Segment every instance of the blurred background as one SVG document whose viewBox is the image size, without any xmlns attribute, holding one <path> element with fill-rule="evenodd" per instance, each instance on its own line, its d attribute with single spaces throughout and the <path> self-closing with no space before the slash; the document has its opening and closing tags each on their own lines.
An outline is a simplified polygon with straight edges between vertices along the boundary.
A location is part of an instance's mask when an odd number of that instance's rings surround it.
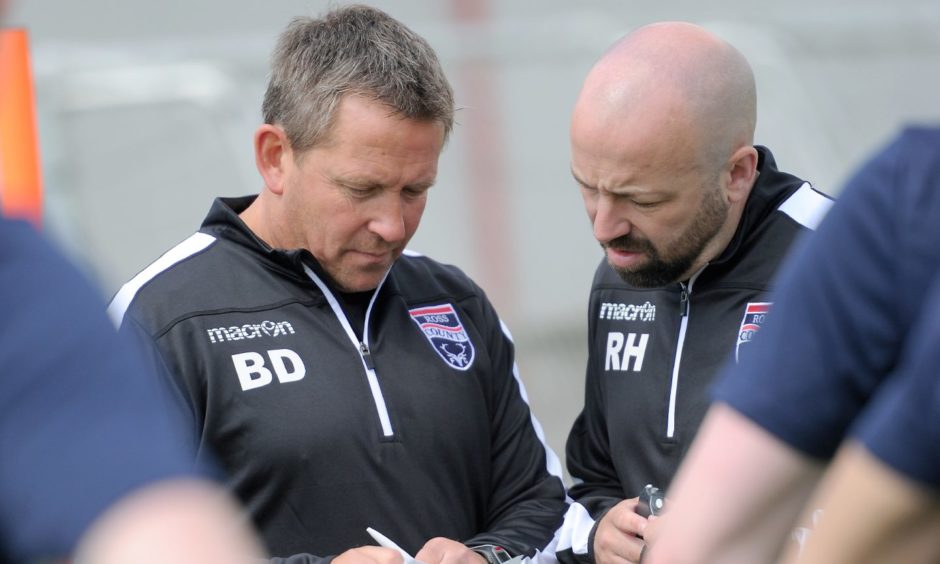
<svg viewBox="0 0 940 564">
<path fill-rule="evenodd" d="M 567 430 L 581 406 L 586 349 L 586 301 L 592 274 L 601 257 L 569 170 L 568 117 L 582 80 L 596 58 L 617 38 L 637 26 L 660 20 L 683 20 L 701 24 L 736 45 L 752 63 L 757 77 L 759 102 L 757 142 L 773 149 L 780 168 L 812 181 L 820 190 L 835 195 L 854 166 L 906 122 L 936 122 L 940 116 L 940 3 L 936 0 L 796 0 L 772 2 L 673 0 L 666 2 L 527 0 L 374 0 L 370 3 L 392 14 L 426 38 L 437 51 L 454 86 L 460 112 L 421 226 L 410 247 L 440 260 L 460 265 L 485 288 L 514 333 L 522 376 L 551 446 L 562 459 Z M 8 24 L 28 27 L 31 36 L 46 203 L 45 228 L 96 281 L 105 297 L 167 249 L 196 230 L 215 196 L 256 193 L 261 185 L 252 154 L 252 134 L 259 122 L 268 62 L 276 37 L 294 15 L 316 15 L 337 2 L 305 0 L 82 0 L 22 0 L 14 5 Z"/>
</svg>

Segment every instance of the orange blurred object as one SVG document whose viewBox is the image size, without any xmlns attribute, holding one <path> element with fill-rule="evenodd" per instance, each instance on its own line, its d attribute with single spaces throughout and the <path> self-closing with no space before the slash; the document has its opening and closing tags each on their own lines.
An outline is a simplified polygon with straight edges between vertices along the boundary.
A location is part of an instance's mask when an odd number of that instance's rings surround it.
<svg viewBox="0 0 940 564">
<path fill-rule="evenodd" d="M 0 208 L 4 215 L 29 220 L 39 229 L 42 219 L 42 188 L 35 106 L 35 100 L 26 29 L 0 29 Z"/>
</svg>

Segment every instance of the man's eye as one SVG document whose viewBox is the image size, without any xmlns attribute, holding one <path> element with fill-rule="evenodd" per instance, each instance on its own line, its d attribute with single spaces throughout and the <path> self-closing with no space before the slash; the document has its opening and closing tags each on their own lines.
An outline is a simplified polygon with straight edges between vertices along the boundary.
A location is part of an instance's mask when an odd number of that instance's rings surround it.
<svg viewBox="0 0 940 564">
<path fill-rule="evenodd" d="M 346 192 L 355 197 L 366 197 L 370 195 L 373 191 L 373 189 L 368 187 L 356 187 L 347 185 L 343 187 Z"/>
<path fill-rule="evenodd" d="M 659 205 L 661 202 L 656 201 L 652 202 L 643 202 L 633 201 L 634 205 L 639 208 L 646 209 L 651 209 Z"/>
<path fill-rule="evenodd" d="M 416 198 L 420 197 L 426 193 L 426 189 L 414 188 L 416 189 L 406 189 L 402 191 L 408 197 L 412 198 Z"/>
</svg>

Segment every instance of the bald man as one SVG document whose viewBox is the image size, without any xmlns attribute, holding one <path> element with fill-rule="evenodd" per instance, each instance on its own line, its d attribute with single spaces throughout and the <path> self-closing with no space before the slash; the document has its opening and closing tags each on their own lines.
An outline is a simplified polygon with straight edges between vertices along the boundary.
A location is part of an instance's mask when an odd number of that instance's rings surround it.
<svg viewBox="0 0 940 564">
<path fill-rule="evenodd" d="M 706 411 L 711 380 L 722 364 L 746 347 L 772 309 L 766 298 L 771 279 L 793 240 L 816 224 L 831 202 L 801 179 L 779 171 L 770 150 L 753 144 L 756 115 L 754 76 L 746 59 L 731 45 L 699 27 L 685 23 L 661 23 L 640 28 L 614 44 L 591 69 L 577 101 L 571 123 L 572 174 L 580 189 L 595 236 L 607 255 L 597 269 L 589 301 L 589 355 L 584 406 L 567 439 L 567 465 L 575 484 L 570 492 L 575 501 L 557 540 L 559 560 L 616 564 L 639 561 L 647 519 L 637 513 L 637 495 L 647 483 L 666 491 Z"/>
</svg>

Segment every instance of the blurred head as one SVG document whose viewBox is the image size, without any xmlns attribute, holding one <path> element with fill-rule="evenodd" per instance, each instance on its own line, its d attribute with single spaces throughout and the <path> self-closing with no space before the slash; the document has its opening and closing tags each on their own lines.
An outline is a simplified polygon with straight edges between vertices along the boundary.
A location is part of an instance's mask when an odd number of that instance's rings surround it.
<svg viewBox="0 0 940 564">
<path fill-rule="evenodd" d="M 274 56 L 272 76 L 264 103 L 265 123 L 255 133 L 256 162 L 266 188 L 241 216 L 248 226 L 272 247 L 309 250 L 339 290 L 353 292 L 374 289 L 416 231 L 425 206 L 427 191 L 436 180 L 438 159 L 453 122 L 453 95 L 436 57 L 426 42 L 395 20 L 373 8 L 354 6 L 335 10 L 319 20 L 295 19 L 281 38 Z"/>
<path fill-rule="evenodd" d="M 621 39 L 595 64 L 585 81 L 575 106 L 571 124 L 572 173 L 579 184 L 596 239 L 606 251 L 609 264 L 630 284 L 649 288 L 687 279 L 722 252 L 734 234 L 756 175 L 757 153 L 752 144 L 756 120 L 756 95 L 752 71 L 743 56 L 733 47 L 699 27 L 687 23 L 671 22 L 645 26 Z"/>
</svg>

